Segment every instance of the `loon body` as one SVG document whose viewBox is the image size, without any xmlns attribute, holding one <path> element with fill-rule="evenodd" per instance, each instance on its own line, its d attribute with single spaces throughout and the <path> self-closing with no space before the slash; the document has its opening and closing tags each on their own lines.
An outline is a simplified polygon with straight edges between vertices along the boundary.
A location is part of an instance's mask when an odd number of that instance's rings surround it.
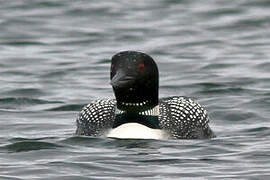
<svg viewBox="0 0 270 180">
<path fill-rule="evenodd" d="M 83 108 L 77 119 L 77 127 L 76 134 L 80 135 L 95 136 L 101 136 L 117 138 L 152 139 L 194 139 L 211 138 L 215 136 L 209 125 L 209 118 L 205 109 L 202 108 L 201 105 L 188 97 L 176 96 L 158 99 L 159 78 L 157 65 L 151 57 L 143 53 L 134 51 L 125 51 L 117 54 L 112 57 L 111 72 L 110 76 L 111 82 L 116 99 L 98 100 L 92 102 Z"/>
</svg>

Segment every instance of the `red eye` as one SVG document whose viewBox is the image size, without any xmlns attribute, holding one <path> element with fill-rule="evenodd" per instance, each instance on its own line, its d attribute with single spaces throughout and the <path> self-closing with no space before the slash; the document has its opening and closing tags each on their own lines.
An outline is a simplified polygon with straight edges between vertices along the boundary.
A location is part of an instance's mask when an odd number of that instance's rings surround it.
<svg viewBox="0 0 270 180">
<path fill-rule="evenodd" d="M 138 71 L 139 70 L 141 71 L 145 69 L 145 65 L 144 64 L 140 64 L 138 67 Z"/>
<path fill-rule="evenodd" d="M 111 65 L 111 71 L 114 71 L 115 67 L 114 65 Z"/>
</svg>

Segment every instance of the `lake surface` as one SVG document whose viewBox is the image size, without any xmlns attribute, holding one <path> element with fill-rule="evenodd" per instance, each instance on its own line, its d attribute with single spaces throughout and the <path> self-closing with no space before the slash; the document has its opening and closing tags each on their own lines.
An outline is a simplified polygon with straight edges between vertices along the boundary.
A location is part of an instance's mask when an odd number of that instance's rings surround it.
<svg viewBox="0 0 270 180">
<path fill-rule="evenodd" d="M 117 0 L 106 1 L 98 0 L 85 1 L 37 0 L 20 0 L 16 1 L 0 1 L 0 175 L 0 180 L 52 180 L 128 179 L 270 179 L 270 31 L 270 0 L 207 0 L 203 1 L 189 0 L 139 0 L 135 1 Z M 83 106 L 93 100 L 101 98 L 114 98 L 109 82 L 110 57 L 121 50 L 137 50 L 148 53 L 157 61 L 160 73 L 160 97 L 179 95 L 192 97 L 202 104 L 208 111 L 211 119 L 210 125 L 218 137 L 210 140 L 122 140 L 86 137 L 78 137 L 74 135 L 76 127 L 75 122 L 77 114 Z"/>
</svg>

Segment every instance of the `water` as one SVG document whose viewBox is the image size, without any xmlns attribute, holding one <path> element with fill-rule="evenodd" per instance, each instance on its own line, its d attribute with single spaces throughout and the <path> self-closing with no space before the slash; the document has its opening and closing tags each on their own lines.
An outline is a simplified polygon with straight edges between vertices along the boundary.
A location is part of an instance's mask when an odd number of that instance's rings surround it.
<svg viewBox="0 0 270 180">
<path fill-rule="evenodd" d="M 270 179 L 270 121 L 270 59 L 270 2 L 266 0 L 209 0 L 205 1 L 187 0 L 148 0 L 126 1 L 122 0 L 100 1 L 22 0 L 18 1 L 0 1 L 0 166 L 0 179 L 6 180 L 55 179 L 61 180 L 92 179 Z M 211 127 L 217 133 L 217 138 L 209 140 L 170 140 L 166 141 L 144 140 L 120 140 L 74 136 L 76 117 L 82 106 L 97 98 L 112 98 L 113 94 L 109 82 L 110 57 L 121 50 L 139 50 L 150 54 L 158 63 L 160 74 L 160 97 L 183 95 L 193 97 L 207 109 L 211 118 Z"/>
</svg>

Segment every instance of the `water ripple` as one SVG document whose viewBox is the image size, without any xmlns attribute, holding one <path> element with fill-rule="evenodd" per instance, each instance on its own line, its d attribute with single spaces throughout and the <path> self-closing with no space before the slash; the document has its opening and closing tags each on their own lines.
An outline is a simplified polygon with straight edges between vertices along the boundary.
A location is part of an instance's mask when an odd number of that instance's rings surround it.
<svg viewBox="0 0 270 180">
<path fill-rule="evenodd" d="M 16 152 L 31 151 L 35 150 L 50 149 L 59 147 L 61 146 L 51 143 L 45 142 L 29 141 L 24 141 L 22 142 L 17 142 L 3 147 L 1 148 L 6 149 L 10 152 Z"/>
</svg>

